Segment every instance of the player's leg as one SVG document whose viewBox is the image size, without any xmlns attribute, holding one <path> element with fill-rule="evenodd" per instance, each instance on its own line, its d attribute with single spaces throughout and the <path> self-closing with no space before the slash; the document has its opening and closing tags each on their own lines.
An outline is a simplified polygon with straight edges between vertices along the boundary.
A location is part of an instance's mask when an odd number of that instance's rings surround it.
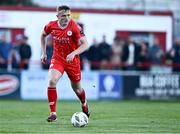
<svg viewBox="0 0 180 134">
<path fill-rule="evenodd" d="M 88 103 L 87 102 L 85 90 L 81 87 L 80 80 L 79 82 L 75 82 L 71 80 L 71 85 L 74 91 L 78 97 L 81 103 L 82 110 L 89 118 L 90 115 L 88 107 Z M 71 77 L 70 79 L 72 79 Z"/>
<path fill-rule="evenodd" d="M 56 108 L 57 96 L 56 85 L 59 79 L 62 75 L 58 70 L 54 69 L 51 69 L 49 70 L 48 79 L 49 77 L 48 82 L 48 88 L 47 92 L 49 105 L 50 109 L 50 115 L 47 120 L 48 122 L 52 122 L 57 120 L 56 112 Z"/>
<path fill-rule="evenodd" d="M 85 90 L 82 88 L 80 83 L 81 77 L 80 61 L 79 59 L 75 59 L 73 63 L 69 63 L 65 65 L 65 69 L 70 80 L 71 80 L 71 84 L 72 88 L 78 97 L 81 103 L 82 107 L 82 111 L 89 117 L 90 113 L 89 115 L 88 105 L 87 103 Z"/>
<path fill-rule="evenodd" d="M 62 75 L 64 71 L 64 67 L 62 63 L 61 65 L 61 63 L 54 60 L 52 60 L 49 71 L 48 76 L 48 88 L 47 93 L 48 99 L 50 110 L 50 115 L 47 120 L 48 122 L 52 122 L 57 120 L 56 112 L 56 108 L 57 96 L 56 85 L 58 81 Z"/>
</svg>

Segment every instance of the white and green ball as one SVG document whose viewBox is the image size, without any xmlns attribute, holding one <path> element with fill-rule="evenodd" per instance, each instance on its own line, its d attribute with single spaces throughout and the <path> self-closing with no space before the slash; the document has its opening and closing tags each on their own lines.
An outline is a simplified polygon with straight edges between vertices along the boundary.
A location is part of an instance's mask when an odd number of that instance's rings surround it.
<svg viewBox="0 0 180 134">
<path fill-rule="evenodd" d="M 71 120 L 72 125 L 75 127 L 85 127 L 88 123 L 88 118 L 86 114 L 82 112 L 77 112 L 73 114 Z"/>
</svg>

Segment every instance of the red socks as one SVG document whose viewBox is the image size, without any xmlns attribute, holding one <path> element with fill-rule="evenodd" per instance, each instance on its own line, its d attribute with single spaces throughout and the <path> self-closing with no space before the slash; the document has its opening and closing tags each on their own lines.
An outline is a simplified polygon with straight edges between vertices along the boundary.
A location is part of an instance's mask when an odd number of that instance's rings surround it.
<svg viewBox="0 0 180 134">
<path fill-rule="evenodd" d="M 76 92 L 76 93 L 82 104 L 84 104 L 86 101 L 86 97 L 85 92 L 82 88 L 82 92 Z"/>
<path fill-rule="evenodd" d="M 88 114 L 88 107 L 86 99 L 85 90 L 84 92 L 83 88 L 81 92 L 77 92 L 79 91 L 78 89 L 76 93 L 81 102 L 82 106 L 82 110 L 83 112 Z"/>
<path fill-rule="evenodd" d="M 48 87 L 47 96 L 48 94 L 48 100 L 50 108 L 51 113 L 54 112 L 52 113 L 56 113 L 56 109 L 57 95 L 56 88 L 54 87 Z M 86 97 L 85 92 L 82 88 L 82 92 L 76 92 L 76 93 L 82 104 L 83 105 L 86 101 Z"/>
<path fill-rule="evenodd" d="M 50 108 L 51 113 L 52 112 L 56 112 L 56 106 L 57 96 L 56 87 L 48 87 L 48 91 L 47 92 L 48 96 L 48 100 Z"/>
</svg>

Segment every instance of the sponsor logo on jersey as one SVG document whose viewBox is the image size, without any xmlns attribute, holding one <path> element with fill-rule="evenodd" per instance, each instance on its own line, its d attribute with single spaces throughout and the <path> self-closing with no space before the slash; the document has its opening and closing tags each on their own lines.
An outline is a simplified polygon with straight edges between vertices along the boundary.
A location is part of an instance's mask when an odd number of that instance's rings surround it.
<svg viewBox="0 0 180 134">
<path fill-rule="evenodd" d="M 19 82 L 18 78 L 12 75 L 1 75 L 0 78 L 0 96 L 7 95 L 11 93 L 12 93 L 17 90 L 19 86 Z"/>
<path fill-rule="evenodd" d="M 72 31 L 67 31 L 67 35 L 70 36 L 72 36 Z"/>
<path fill-rule="evenodd" d="M 60 42 L 61 46 L 63 44 L 70 44 L 70 38 L 68 37 L 60 37 L 62 38 L 58 37 L 53 37 L 55 43 L 59 44 Z"/>
</svg>

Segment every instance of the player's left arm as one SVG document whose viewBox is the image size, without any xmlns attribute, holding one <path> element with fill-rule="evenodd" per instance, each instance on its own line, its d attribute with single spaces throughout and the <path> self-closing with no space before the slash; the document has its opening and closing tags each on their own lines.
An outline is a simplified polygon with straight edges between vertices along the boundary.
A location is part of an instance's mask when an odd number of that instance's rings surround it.
<svg viewBox="0 0 180 134">
<path fill-rule="evenodd" d="M 69 55 L 68 54 L 66 58 L 67 62 L 69 62 L 73 61 L 73 60 L 75 56 L 80 54 L 87 50 L 88 48 L 88 44 L 87 40 L 85 36 L 83 36 L 79 38 L 79 47 L 71 53 Z"/>
<path fill-rule="evenodd" d="M 88 49 L 88 44 L 87 40 L 85 36 L 82 36 L 79 40 L 79 47 L 73 52 L 77 55 L 78 55 L 82 53 Z"/>
</svg>

